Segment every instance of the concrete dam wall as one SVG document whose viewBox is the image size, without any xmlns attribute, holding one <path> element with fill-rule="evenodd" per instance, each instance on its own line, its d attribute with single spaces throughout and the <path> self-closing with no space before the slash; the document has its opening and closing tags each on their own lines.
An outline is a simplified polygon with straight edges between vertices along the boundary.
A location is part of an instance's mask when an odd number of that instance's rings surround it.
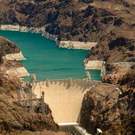
<svg viewBox="0 0 135 135">
<path fill-rule="evenodd" d="M 34 83 L 33 84 L 33 92 L 39 99 L 43 90 L 45 93 L 45 101 L 50 107 L 52 111 L 53 116 L 55 121 L 61 125 L 65 123 L 66 124 L 76 124 L 78 119 L 79 119 L 79 115 L 83 98 L 84 94 L 89 90 L 95 85 L 100 82 L 98 82 L 87 80 L 51 80 L 53 81 L 48 80 L 50 81 L 45 81 Z"/>
</svg>

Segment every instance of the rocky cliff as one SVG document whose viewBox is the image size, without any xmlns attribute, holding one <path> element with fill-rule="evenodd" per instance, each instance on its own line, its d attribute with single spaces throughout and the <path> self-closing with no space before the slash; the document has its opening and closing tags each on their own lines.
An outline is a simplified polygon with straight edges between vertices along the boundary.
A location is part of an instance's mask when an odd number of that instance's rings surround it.
<svg viewBox="0 0 135 135">
<path fill-rule="evenodd" d="M 87 131 L 93 134 L 96 134 L 98 129 L 102 129 L 103 135 L 134 135 L 135 131 L 134 129 L 135 125 L 135 108 L 134 110 L 135 104 L 135 67 L 134 62 L 119 62 L 117 63 L 111 63 L 107 65 L 107 72 L 103 79 L 103 83 L 94 87 L 89 91 L 85 94 L 82 104 L 82 106 L 80 116 L 80 123 L 83 127 L 87 129 Z"/>
<path fill-rule="evenodd" d="M 102 129 L 101 130 L 103 133 L 103 135 L 133 135 L 135 132 L 135 128 L 134 130 L 135 124 L 135 117 L 134 108 L 135 104 L 134 99 L 135 101 L 135 95 L 133 91 L 122 93 L 120 89 L 113 85 L 102 84 L 97 86 L 90 91 L 86 93 L 83 100 L 80 118 L 80 123 L 83 127 L 87 129 L 87 131 L 93 134 L 93 135 L 96 134 L 98 129 Z"/>
<path fill-rule="evenodd" d="M 0 58 L 2 61 L 2 57 L 6 55 L 7 54 L 15 53 L 19 53 L 20 51 L 20 49 L 16 47 L 16 45 L 10 41 L 3 37 L 0 37 Z"/>
</svg>

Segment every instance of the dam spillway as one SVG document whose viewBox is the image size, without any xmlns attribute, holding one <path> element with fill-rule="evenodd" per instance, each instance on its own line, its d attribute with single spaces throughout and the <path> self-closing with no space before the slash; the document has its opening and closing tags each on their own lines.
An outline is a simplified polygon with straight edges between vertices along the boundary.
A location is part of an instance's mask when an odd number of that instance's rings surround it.
<svg viewBox="0 0 135 135">
<path fill-rule="evenodd" d="M 47 80 L 45 81 L 37 82 L 33 83 L 32 92 L 39 98 L 41 97 L 41 93 L 44 92 L 45 94 L 45 101 L 50 107 L 52 111 L 52 115 L 53 115 L 55 121 L 61 125 L 65 123 L 68 124 L 75 124 L 77 123 L 79 119 L 79 115 L 83 98 L 85 93 L 93 87 L 98 83 L 100 83 L 101 82 L 86 80 Z"/>
</svg>

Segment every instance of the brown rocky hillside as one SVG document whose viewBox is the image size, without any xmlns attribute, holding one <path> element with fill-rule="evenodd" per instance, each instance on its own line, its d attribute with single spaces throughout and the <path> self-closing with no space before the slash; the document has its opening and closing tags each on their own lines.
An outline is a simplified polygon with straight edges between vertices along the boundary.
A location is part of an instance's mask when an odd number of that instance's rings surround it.
<svg viewBox="0 0 135 135">
<path fill-rule="evenodd" d="M 134 61 L 134 54 L 135 42 L 134 44 L 135 38 L 135 5 L 134 0 L 45 0 L 2 0 L 0 2 L 0 22 L 2 23 L 17 24 L 37 27 L 44 26 L 47 32 L 51 34 L 58 35 L 60 40 L 68 40 L 91 41 L 98 41 L 98 47 L 92 50 L 92 55 L 89 59 L 100 59 L 109 61 Z M 128 56 L 130 52 L 133 56 Z M 115 53 L 117 55 L 117 59 L 116 57 Z"/>
</svg>

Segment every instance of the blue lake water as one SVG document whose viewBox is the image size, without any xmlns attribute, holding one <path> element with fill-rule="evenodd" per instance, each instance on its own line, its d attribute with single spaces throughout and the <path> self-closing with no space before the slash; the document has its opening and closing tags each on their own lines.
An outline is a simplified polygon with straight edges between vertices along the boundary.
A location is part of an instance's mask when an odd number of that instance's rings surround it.
<svg viewBox="0 0 135 135">
<path fill-rule="evenodd" d="M 30 74 L 31 73 L 35 73 L 37 77 L 37 79 L 41 80 L 48 79 L 62 79 L 71 78 L 75 79 L 80 78 L 84 78 L 85 76 L 85 72 L 84 68 L 83 61 L 88 53 L 88 51 L 80 50 L 70 50 L 66 49 L 58 48 L 55 42 L 51 40 L 49 40 L 43 37 L 39 34 L 27 33 L 20 32 L 6 31 L 0 31 L 0 36 L 4 36 L 10 40 L 16 43 L 16 45 L 20 48 L 24 55 L 26 59 L 25 61 L 22 61 L 22 64 L 26 67 Z M 97 75 L 96 76 L 95 79 L 98 80 L 99 80 L 99 73 L 97 72 L 93 74 Z"/>
<path fill-rule="evenodd" d="M 102 79 L 101 76 L 101 70 L 96 70 L 92 69 L 94 70 L 88 70 L 89 74 L 90 73 L 92 81 L 93 80 L 101 80 Z"/>
</svg>

